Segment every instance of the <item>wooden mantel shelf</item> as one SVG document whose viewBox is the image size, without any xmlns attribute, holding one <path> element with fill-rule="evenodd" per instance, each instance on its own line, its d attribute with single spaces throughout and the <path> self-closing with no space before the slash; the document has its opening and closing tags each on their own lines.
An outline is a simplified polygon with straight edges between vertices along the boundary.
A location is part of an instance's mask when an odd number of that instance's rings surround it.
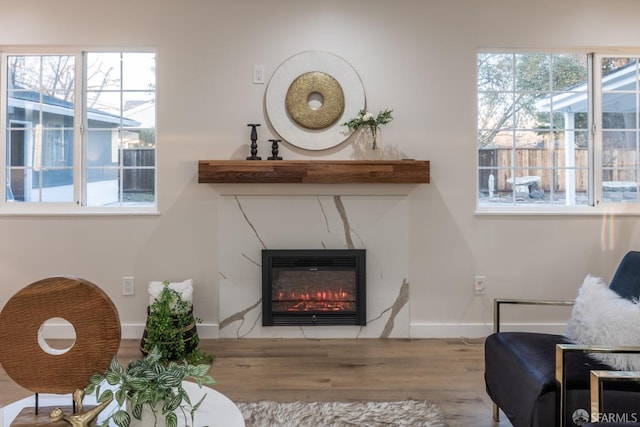
<svg viewBox="0 0 640 427">
<path fill-rule="evenodd" d="M 429 161 L 417 160 L 370 161 L 348 160 L 329 160 L 325 161 L 297 160 L 262 160 L 258 161 L 240 160 L 199 160 L 198 183 L 313 183 L 334 184 L 343 183 L 429 183 Z"/>
</svg>

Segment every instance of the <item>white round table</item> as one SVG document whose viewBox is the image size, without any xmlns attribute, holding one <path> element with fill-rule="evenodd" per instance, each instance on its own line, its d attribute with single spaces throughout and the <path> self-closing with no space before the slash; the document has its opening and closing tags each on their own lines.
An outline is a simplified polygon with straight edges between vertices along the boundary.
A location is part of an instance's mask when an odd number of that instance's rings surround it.
<svg viewBox="0 0 640 427">
<path fill-rule="evenodd" d="M 195 415 L 194 427 L 245 427 L 244 419 L 239 409 L 232 401 L 222 394 L 206 386 L 200 388 L 193 382 L 183 382 L 183 386 L 189 395 L 192 403 L 197 403 L 205 393 L 207 395 Z M 8 427 L 24 407 L 35 407 L 35 396 L 30 396 L 0 408 L 0 427 Z M 39 408 L 57 406 L 72 406 L 72 395 L 39 394 Z M 118 405 L 113 402 L 103 410 L 98 418 L 98 424 L 112 412 Z M 94 396 L 86 396 L 82 403 L 87 406 L 96 404 Z M 181 413 L 178 413 L 179 426 L 185 426 Z M 110 425 L 115 426 L 112 422 Z"/>
</svg>

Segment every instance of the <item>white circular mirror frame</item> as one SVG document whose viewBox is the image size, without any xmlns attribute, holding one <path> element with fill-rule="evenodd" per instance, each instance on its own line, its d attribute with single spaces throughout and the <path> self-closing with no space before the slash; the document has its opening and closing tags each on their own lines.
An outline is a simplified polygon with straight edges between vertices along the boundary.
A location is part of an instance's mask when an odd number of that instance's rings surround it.
<svg viewBox="0 0 640 427">
<path fill-rule="evenodd" d="M 265 93 L 265 105 L 268 118 L 273 128 L 283 140 L 297 147 L 308 150 L 325 150 L 338 145 L 348 139 L 352 132 L 341 124 L 357 115 L 359 111 L 365 108 L 365 93 L 361 79 L 353 67 L 343 59 L 331 53 L 319 51 L 309 51 L 297 54 L 284 61 L 276 70 L 270 80 Z M 285 98 L 290 85 L 299 75 L 310 71 L 318 71 L 326 73 L 335 79 L 341 86 L 344 96 L 344 111 L 341 117 L 333 124 L 323 129 L 313 130 L 304 128 L 296 123 L 290 118 L 285 105 Z"/>
</svg>

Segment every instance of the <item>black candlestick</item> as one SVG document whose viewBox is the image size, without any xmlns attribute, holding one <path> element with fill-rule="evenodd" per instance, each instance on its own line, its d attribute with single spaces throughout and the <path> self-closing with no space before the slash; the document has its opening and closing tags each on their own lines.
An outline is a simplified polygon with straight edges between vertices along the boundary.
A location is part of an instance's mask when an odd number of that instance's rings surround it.
<svg viewBox="0 0 640 427">
<path fill-rule="evenodd" d="M 278 143 L 282 141 L 279 139 L 269 139 L 270 142 L 272 142 L 272 156 L 268 157 L 268 160 L 283 160 L 281 159 L 283 158 L 278 156 L 278 150 L 279 152 Z"/>
<path fill-rule="evenodd" d="M 246 125 L 252 127 L 250 140 L 251 138 L 251 156 L 250 156 L 245 159 L 250 160 L 261 160 L 261 157 L 257 156 L 257 134 L 256 127 L 260 126 L 260 124 L 248 124 Z"/>
</svg>

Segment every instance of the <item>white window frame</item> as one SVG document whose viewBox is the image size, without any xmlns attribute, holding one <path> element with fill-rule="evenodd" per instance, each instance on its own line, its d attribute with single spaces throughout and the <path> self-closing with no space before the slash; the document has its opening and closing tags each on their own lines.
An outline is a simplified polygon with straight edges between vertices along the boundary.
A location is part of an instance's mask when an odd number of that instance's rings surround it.
<svg viewBox="0 0 640 427">
<path fill-rule="evenodd" d="M 636 216 L 640 215 L 640 193 L 638 202 L 614 202 L 600 203 L 602 196 L 602 154 L 603 150 L 602 125 L 602 88 L 600 83 L 602 79 L 602 59 L 609 57 L 637 57 L 640 61 L 640 51 L 636 50 L 629 52 L 602 50 L 596 52 L 577 49 L 551 50 L 541 50 L 511 49 L 507 50 L 495 49 L 489 50 L 478 50 L 477 55 L 488 53 L 518 54 L 555 53 L 576 53 L 589 55 L 587 84 L 589 88 L 590 104 L 590 121 L 589 184 L 589 204 L 568 206 L 564 205 L 541 204 L 503 205 L 496 206 L 486 205 L 480 206 L 478 194 L 479 184 L 479 170 L 477 136 L 474 140 L 475 168 L 474 193 L 475 199 L 475 215 L 503 215 L 603 215 Z M 475 79 L 479 71 L 476 69 Z M 476 110 L 476 123 L 478 114 Z"/>
<path fill-rule="evenodd" d="M 154 204 L 147 206 L 131 206 L 127 205 L 109 206 L 86 206 L 87 169 L 85 161 L 88 126 L 86 88 L 86 52 L 109 53 L 155 53 L 155 51 L 146 49 L 126 49 L 119 47 L 99 49 L 89 48 L 41 47 L 9 47 L 1 46 L 0 54 L 0 171 L 0 216 L 14 216 L 85 215 L 158 215 L 158 192 L 157 135 L 155 143 L 156 155 L 154 179 Z M 16 55 L 66 55 L 75 57 L 75 99 L 81 101 L 74 104 L 73 149 L 73 202 L 17 202 L 7 201 L 7 113 L 7 57 Z"/>
</svg>

